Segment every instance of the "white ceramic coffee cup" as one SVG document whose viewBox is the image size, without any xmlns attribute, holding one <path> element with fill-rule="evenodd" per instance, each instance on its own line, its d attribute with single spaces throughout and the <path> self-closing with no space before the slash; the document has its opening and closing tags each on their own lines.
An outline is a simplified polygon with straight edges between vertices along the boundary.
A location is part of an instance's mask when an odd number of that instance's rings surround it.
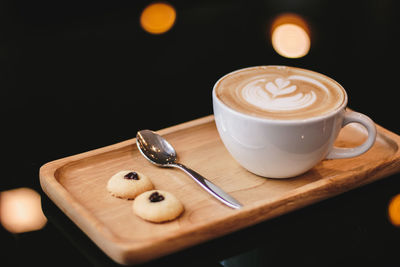
<svg viewBox="0 0 400 267">
<path fill-rule="evenodd" d="M 372 147 L 376 138 L 376 128 L 374 122 L 366 115 L 346 109 L 347 101 L 347 93 L 341 106 L 330 113 L 305 119 L 293 120 L 282 120 L 263 118 L 245 114 L 230 108 L 217 97 L 216 92 L 217 81 L 212 93 L 214 117 L 219 134 L 226 148 L 237 162 L 252 173 L 265 177 L 274 178 L 287 178 L 297 176 L 308 171 L 324 159 L 350 158 L 358 156 L 364 153 Z M 358 147 L 350 148 L 342 148 L 334 147 L 334 143 L 341 129 L 349 123 L 358 123 L 366 128 L 368 136 L 365 142 Z"/>
</svg>

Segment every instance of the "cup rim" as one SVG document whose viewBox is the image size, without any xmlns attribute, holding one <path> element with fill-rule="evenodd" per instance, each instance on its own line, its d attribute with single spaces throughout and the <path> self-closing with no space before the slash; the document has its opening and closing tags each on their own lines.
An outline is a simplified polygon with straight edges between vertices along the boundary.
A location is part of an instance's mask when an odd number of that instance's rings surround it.
<svg viewBox="0 0 400 267">
<path fill-rule="evenodd" d="M 228 73 L 219 78 L 215 83 L 213 87 L 212 94 L 212 98 L 221 106 L 233 113 L 244 118 L 265 122 L 271 123 L 282 124 L 302 124 L 322 120 L 334 116 L 341 111 L 346 108 L 348 102 L 348 98 L 347 93 L 343 86 L 333 79 L 326 75 L 322 74 L 318 72 L 307 69 L 295 67 L 282 65 L 261 65 L 257 66 L 253 66 L 239 69 Z M 297 69 L 314 73 L 320 75 L 336 84 L 340 88 L 342 89 L 344 96 L 343 103 L 335 109 L 327 113 L 307 118 L 299 119 L 274 119 L 247 114 L 238 111 L 229 106 L 224 103 L 217 97 L 216 92 L 216 88 L 219 83 L 223 79 L 227 76 L 247 69 L 259 68 L 262 67 L 285 67 Z"/>
</svg>

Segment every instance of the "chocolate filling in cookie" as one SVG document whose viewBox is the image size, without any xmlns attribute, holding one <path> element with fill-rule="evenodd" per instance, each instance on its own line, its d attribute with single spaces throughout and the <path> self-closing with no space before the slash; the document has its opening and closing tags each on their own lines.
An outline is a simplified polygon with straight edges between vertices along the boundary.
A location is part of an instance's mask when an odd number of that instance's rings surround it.
<svg viewBox="0 0 400 267">
<path fill-rule="evenodd" d="M 131 172 L 127 173 L 124 177 L 126 179 L 134 180 L 138 180 L 140 179 L 137 173 L 135 172 Z"/>
<path fill-rule="evenodd" d="M 152 193 L 149 197 L 150 202 L 159 202 L 164 200 L 165 199 L 163 195 L 159 194 L 156 190 L 156 192 Z"/>
</svg>

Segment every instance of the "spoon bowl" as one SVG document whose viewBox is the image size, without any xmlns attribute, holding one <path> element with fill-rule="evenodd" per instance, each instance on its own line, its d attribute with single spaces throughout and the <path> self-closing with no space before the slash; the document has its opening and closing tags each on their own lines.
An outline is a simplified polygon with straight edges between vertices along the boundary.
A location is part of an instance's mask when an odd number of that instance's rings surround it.
<svg viewBox="0 0 400 267">
<path fill-rule="evenodd" d="M 142 130 L 137 133 L 136 141 L 138 146 L 139 150 L 144 157 L 152 163 L 159 166 L 164 167 L 173 167 L 168 165 L 175 163 L 177 159 L 177 155 L 175 150 L 172 145 L 159 135 L 149 130 Z"/>
</svg>

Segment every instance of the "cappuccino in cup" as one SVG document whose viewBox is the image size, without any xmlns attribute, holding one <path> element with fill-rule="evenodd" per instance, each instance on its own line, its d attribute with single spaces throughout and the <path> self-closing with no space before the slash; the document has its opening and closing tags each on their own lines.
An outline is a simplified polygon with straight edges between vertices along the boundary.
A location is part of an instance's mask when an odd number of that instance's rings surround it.
<svg viewBox="0 0 400 267">
<path fill-rule="evenodd" d="M 368 151 L 375 142 L 376 130 L 374 122 L 368 117 L 360 113 L 346 109 L 347 101 L 347 94 L 343 87 L 331 78 L 313 71 L 293 67 L 281 66 L 258 66 L 243 69 L 227 74 L 218 80 L 213 89 L 212 97 L 215 122 L 221 139 L 228 151 L 237 162 L 252 173 L 269 178 L 287 178 L 297 176 L 309 170 L 324 159 L 348 158 L 360 155 Z M 349 123 L 359 123 L 367 130 L 368 137 L 360 146 L 353 148 L 334 147 L 334 143 L 341 129 Z"/>
<path fill-rule="evenodd" d="M 338 83 L 326 76 L 307 70 L 292 67 L 278 66 L 261 66 L 241 70 L 229 74 L 223 77 L 216 85 L 216 96 L 225 104 L 235 110 L 242 113 L 258 117 L 270 119 L 289 120 L 305 119 L 326 114 L 338 109 L 345 102 L 345 93 L 342 87 Z"/>
</svg>

